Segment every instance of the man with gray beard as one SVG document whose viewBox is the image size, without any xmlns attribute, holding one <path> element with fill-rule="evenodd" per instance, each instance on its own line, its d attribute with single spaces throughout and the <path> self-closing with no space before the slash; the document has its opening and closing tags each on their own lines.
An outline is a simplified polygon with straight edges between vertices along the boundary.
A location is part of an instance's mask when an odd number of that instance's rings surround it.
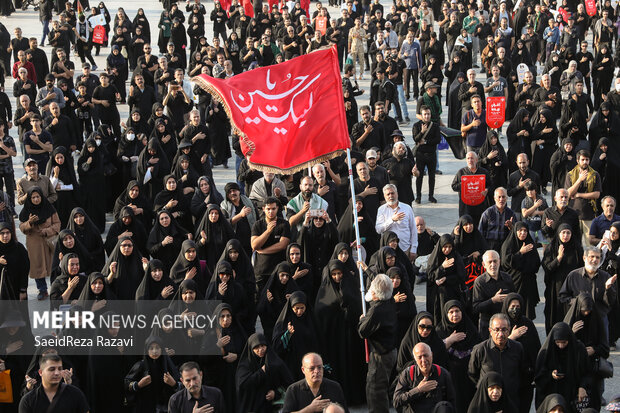
<svg viewBox="0 0 620 413">
<path fill-rule="evenodd" d="M 577 239 L 581 239 L 581 228 L 578 215 L 576 211 L 568 206 L 569 196 L 567 189 L 558 189 L 555 194 L 554 201 L 555 205 L 548 208 L 543 212 L 541 230 L 544 236 L 550 240 L 554 237 L 558 227 L 564 223 L 571 225 L 573 236 Z"/>
</svg>

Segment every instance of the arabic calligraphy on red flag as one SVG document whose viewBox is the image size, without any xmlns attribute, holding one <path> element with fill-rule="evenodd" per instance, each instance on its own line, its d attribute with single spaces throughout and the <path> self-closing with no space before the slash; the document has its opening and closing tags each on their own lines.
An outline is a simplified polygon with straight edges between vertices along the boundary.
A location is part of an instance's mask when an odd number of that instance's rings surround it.
<svg viewBox="0 0 620 413">
<path fill-rule="evenodd" d="M 486 122 L 489 128 L 497 129 L 501 127 L 505 120 L 505 110 L 506 104 L 505 97 L 487 97 L 486 102 Z"/>
<path fill-rule="evenodd" d="M 463 202 L 467 205 L 473 206 L 481 204 L 484 200 L 485 196 L 483 192 L 486 186 L 485 175 L 463 175 L 461 178 L 461 198 Z"/>
<path fill-rule="evenodd" d="M 346 122 L 341 82 L 337 61 L 337 51 L 335 47 L 308 54 L 277 65 L 259 68 L 242 73 L 225 80 L 203 75 L 191 79 L 223 103 L 234 129 L 240 136 L 241 149 L 252 166 L 263 171 L 279 171 L 285 173 L 292 173 L 320 161 L 335 157 L 350 145 Z"/>
</svg>

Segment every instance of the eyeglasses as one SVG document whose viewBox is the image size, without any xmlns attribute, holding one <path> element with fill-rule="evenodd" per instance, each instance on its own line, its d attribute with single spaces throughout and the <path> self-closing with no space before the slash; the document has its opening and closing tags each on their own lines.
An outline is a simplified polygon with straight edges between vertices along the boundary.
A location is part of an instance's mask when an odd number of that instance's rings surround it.
<svg viewBox="0 0 620 413">
<path fill-rule="evenodd" d="M 429 325 L 422 324 L 418 325 L 418 328 L 422 330 L 431 330 L 433 327 L 433 325 Z"/>
</svg>

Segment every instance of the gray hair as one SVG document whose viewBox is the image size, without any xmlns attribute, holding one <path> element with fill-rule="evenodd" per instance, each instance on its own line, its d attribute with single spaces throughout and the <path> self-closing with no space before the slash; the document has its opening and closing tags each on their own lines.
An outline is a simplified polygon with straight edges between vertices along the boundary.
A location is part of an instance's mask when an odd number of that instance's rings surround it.
<svg viewBox="0 0 620 413">
<path fill-rule="evenodd" d="M 601 203 L 602 204 L 608 199 L 612 201 L 615 207 L 617 204 L 616 200 L 613 196 L 609 195 L 606 195 L 606 196 L 602 198 Z"/>
<path fill-rule="evenodd" d="M 590 252 L 594 252 L 598 254 L 600 257 L 601 253 L 601 250 L 598 248 L 594 246 L 586 246 L 588 247 L 584 248 L 584 257 L 587 257 Z"/>
<path fill-rule="evenodd" d="M 397 194 L 397 189 L 395 185 L 393 184 L 386 184 L 382 189 L 382 190 L 384 193 L 389 190 L 391 189 L 395 191 Z"/>
<path fill-rule="evenodd" d="M 506 314 L 502 313 L 495 313 L 490 319 L 489 324 L 489 328 L 490 328 L 495 320 L 501 320 L 505 321 L 508 326 L 510 326 L 510 322 Z"/>
<path fill-rule="evenodd" d="M 479 155 L 474 151 L 471 151 L 467 152 L 466 156 L 470 154 L 472 154 L 477 158 L 475 159 L 479 159 Z"/>
<path fill-rule="evenodd" d="M 372 281 L 366 297 L 367 302 L 372 300 L 372 292 L 378 300 L 383 301 L 391 299 L 393 290 L 393 285 L 391 279 L 387 275 L 383 274 L 378 274 Z"/>
<path fill-rule="evenodd" d="M 485 261 L 492 256 L 493 257 L 497 258 L 499 261 L 500 257 L 500 256 L 498 252 L 494 250 L 487 250 L 483 255 L 482 260 L 483 258 L 483 262 Z"/>
</svg>

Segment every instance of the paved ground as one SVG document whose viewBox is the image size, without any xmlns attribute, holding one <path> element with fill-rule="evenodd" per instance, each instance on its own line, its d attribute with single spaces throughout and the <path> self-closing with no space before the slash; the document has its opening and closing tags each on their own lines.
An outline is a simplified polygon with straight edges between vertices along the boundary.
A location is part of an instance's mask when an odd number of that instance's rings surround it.
<svg viewBox="0 0 620 413">
<path fill-rule="evenodd" d="M 450 151 L 446 150 L 439 153 L 439 168 L 443 171 L 443 175 L 437 175 L 435 195 L 439 202 L 438 204 L 429 204 L 423 196 L 423 204 L 414 206 L 415 214 L 424 217 L 429 227 L 441 234 L 451 231 L 458 218 L 458 201 L 457 194 L 453 192 L 450 186 L 455 172 L 465 165 L 464 161 L 455 160 Z M 124 7 L 131 20 L 135 16 L 138 8 L 143 7 L 150 22 L 152 39 L 158 39 L 157 25 L 161 11 L 161 4 L 155 1 L 136 0 L 129 3 L 116 0 L 105 2 L 112 16 L 119 7 Z M 30 9 L 26 11 L 18 11 L 8 18 L 0 16 L 0 20 L 12 34 L 15 27 L 21 27 L 25 37 L 35 36 L 41 39 L 41 25 L 38 19 L 38 13 Z M 216 184 L 220 189 L 228 182 L 234 180 L 234 170 L 215 167 L 213 173 Z M 607 381 L 605 396 L 608 400 L 614 395 L 620 392 L 620 380 L 614 378 Z M 540 316 L 535 321 L 541 340 L 544 340 L 544 322 L 542 315 L 544 297 L 541 297 L 541 302 L 537 307 L 537 312 Z M 425 309 L 425 287 L 418 284 L 415 288 L 418 310 Z M 101 68 L 105 66 L 105 59 L 110 49 L 102 49 L 101 56 L 95 57 L 97 65 Z M 412 124 L 402 127 L 408 144 L 412 146 L 411 130 Z M 32 280 L 29 287 L 29 298 L 35 300 L 33 305 L 40 306 L 36 301 L 36 288 Z M 15 175 L 18 179 L 23 173 L 23 168 L 19 164 L 23 158 L 18 153 Z M 13 80 L 7 77 L 5 88 L 13 103 L 12 90 Z M 620 367 L 620 352 L 612 350 L 611 362 Z M 409 101 L 407 107 L 413 120 L 415 111 L 415 102 Z M 538 275 L 539 292 L 544 292 L 542 269 Z M 368 103 L 368 92 L 358 98 L 358 105 Z M 128 115 L 128 106 L 122 105 L 120 109 L 123 121 Z M 328 7 L 332 17 L 339 17 L 339 12 L 333 7 Z M 359 82 L 362 89 L 369 90 L 369 80 Z M 210 39 L 213 35 L 211 25 L 208 24 L 207 35 Z M 387 11 L 391 2 L 381 0 Z M 78 57 L 73 55 L 72 60 L 80 67 Z M 211 2 L 207 7 L 207 20 L 212 6 Z M 26 243 L 23 236 L 20 232 L 18 236 L 21 242 Z M 18 136 L 15 127 L 11 132 L 12 136 Z M 43 48 L 49 55 L 51 48 L 47 47 Z M 504 137 L 501 141 L 506 149 L 507 145 Z M 444 106 L 444 121 L 448 111 Z M 367 409 L 354 409 L 355 412 L 361 412 Z M 108 214 L 108 226 L 111 222 L 111 216 Z M 482 75 L 478 74 L 478 80 L 482 80 Z M 427 191 L 426 182 L 423 191 Z M 315 7 L 313 2 L 311 10 Z M 546 201 L 550 202 L 549 196 Z"/>
</svg>

